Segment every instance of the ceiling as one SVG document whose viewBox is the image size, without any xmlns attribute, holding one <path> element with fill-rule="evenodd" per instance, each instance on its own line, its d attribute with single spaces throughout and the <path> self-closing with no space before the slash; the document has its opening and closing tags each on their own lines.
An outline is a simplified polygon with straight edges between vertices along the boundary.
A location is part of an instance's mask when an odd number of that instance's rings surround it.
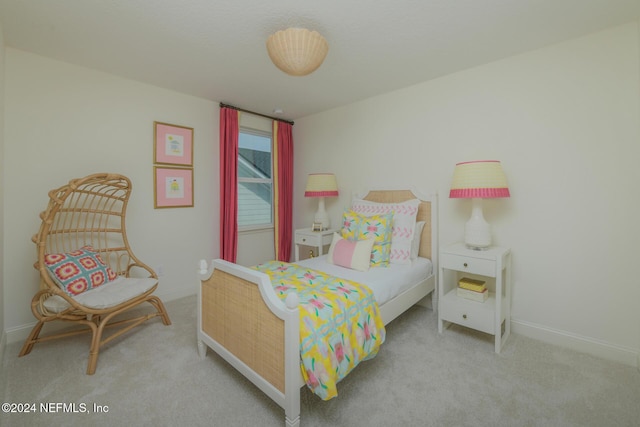
<svg viewBox="0 0 640 427">
<path fill-rule="evenodd" d="M 281 118 L 295 119 L 492 61 L 631 21 L 640 17 L 640 0 L 329 0 L 21 0 L 0 0 L 0 21 L 7 46 L 203 98 L 270 115 L 276 107 L 285 111 Z M 317 72 L 303 77 L 292 77 L 280 72 L 270 61 L 265 46 L 269 34 L 290 27 L 305 27 L 323 33 L 329 44 L 329 54 Z"/>
</svg>

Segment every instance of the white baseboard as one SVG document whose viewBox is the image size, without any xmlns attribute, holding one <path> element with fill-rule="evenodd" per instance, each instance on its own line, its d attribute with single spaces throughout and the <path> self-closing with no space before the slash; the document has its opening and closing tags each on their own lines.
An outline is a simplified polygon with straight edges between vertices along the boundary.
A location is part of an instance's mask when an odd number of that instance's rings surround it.
<svg viewBox="0 0 640 427">
<path fill-rule="evenodd" d="M 0 330 L 0 366 L 4 366 L 4 357 L 7 339 L 6 334 L 4 330 Z"/>
<path fill-rule="evenodd" d="M 563 331 L 554 329 L 541 325 L 519 320 L 511 318 L 511 328 L 512 332 L 548 343 L 556 345 L 574 350 L 612 361 L 635 367 L 640 371 L 640 349 L 636 349 L 617 345 L 598 340 L 593 338 L 581 336 Z"/>
<path fill-rule="evenodd" d="M 7 329 L 6 332 L 6 336 L 7 344 L 11 344 L 18 341 L 22 341 L 26 339 L 36 322 L 34 322 Z"/>
<path fill-rule="evenodd" d="M 32 322 L 11 328 L 6 330 L 6 344 L 10 344 L 16 342 L 25 340 L 37 322 L 35 320 Z M 155 294 L 165 303 L 174 300 L 197 294 L 197 287 L 193 286 L 179 291 L 167 292 L 156 292 Z M 69 324 L 65 322 L 51 322 L 51 324 L 47 324 L 43 333 L 59 331 L 69 327 Z M 169 317 L 171 317 L 171 313 L 169 311 Z M 5 345 L 1 341 L 0 345 Z M 4 351 L 4 347 L 2 347 L 2 351 Z M 194 305 L 194 311 L 196 308 Z M 2 353 L 0 353 L 1 358 Z"/>
<path fill-rule="evenodd" d="M 197 293 L 198 287 L 195 285 L 187 288 L 182 289 L 178 291 L 166 292 L 158 291 L 155 293 L 163 302 L 167 302 L 198 294 Z"/>
</svg>

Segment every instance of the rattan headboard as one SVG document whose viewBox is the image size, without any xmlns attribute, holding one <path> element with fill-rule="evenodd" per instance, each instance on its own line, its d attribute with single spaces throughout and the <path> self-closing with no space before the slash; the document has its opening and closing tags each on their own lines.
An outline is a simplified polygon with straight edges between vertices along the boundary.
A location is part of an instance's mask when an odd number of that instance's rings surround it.
<svg viewBox="0 0 640 427">
<path fill-rule="evenodd" d="M 425 221 L 425 225 L 422 232 L 419 256 L 430 259 L 435 262 L 434 255 L 437 255 L 437 220 L 436 216 L 437 212 L 437 198 L 434 194 L 428 201 L 426 197 L 417 194 L 411 190 L 369 190 L 362 198 L 366 200 L 382 203 L 395 203 L 415 199 L 421 199 L 417 215 L 416 221 Z"/>
</svg>

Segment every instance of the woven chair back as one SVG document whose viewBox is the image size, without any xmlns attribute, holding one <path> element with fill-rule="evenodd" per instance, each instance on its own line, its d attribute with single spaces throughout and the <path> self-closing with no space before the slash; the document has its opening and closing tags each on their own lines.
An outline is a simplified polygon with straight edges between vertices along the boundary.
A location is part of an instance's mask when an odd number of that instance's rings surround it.
<svg viewBox="0 0 640 427">
<path fill-rule="evenodd" d="M 44 265 L 45 254 L 70 252 L 85 246 L 91 246 L 117 275 L 127 276 L 131 266 L 135 264 L 145 266 L 133 255 L 127 240 L 125 223 L 126 211 L 131 189 L 131 181 L 123 175 L 100 173 L 77 179 L 71 180 L 68 184 L 49 192 L 49 202 L 45 211 L 40 214 L 42 221 L 39 231 L 33 238 L 38 248 L 38 260 L 34 266 L 41 272 L 41 278 L 47 282 L 51 282 Z"/>
</svg>

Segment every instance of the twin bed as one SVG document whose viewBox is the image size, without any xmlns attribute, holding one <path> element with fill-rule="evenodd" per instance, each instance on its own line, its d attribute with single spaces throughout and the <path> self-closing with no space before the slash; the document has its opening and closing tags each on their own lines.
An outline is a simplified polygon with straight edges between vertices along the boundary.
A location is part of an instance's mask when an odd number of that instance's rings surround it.
<svg viewBox="0 0 640 427">
<path fill-rule="evenodd" d="M 286 426 L 300 426 L 300 388 L 305 385 L 301 368 L 301 314 L 299 296 L 293 292 L 278 296 L 278 285 L 265 272 L 220 260 L 215 260 L 208 266 L 201 260 L 197 328 L 198 350 L 201 358 L 205 358 L 207 349 L 211 348 L 284 409 Z M 412 249 L 417 252 L 403 263 L 390 263 L 387 267 L 371 268 L 367 271 L 357 271 L 328 262 L 327 255 L 298 262 L 293 266 L 286 264 L 286 268 L 306 269 L 326 273 L 337 278 L 364 284 L 373 292 L 382 322 L 386 325 L 416 303 L 426 302 L 426 297 L 431 293 L 433 308 L 437 305 L 435 292 L 437 267 L 437 195 L 426 197 L 411 190 L 377 190 L 368 192 L 361 200 L 387 205 L 414 202 L 417 207 L 415 222 L 423 226 L 413 240 Z"/>
</svg>

